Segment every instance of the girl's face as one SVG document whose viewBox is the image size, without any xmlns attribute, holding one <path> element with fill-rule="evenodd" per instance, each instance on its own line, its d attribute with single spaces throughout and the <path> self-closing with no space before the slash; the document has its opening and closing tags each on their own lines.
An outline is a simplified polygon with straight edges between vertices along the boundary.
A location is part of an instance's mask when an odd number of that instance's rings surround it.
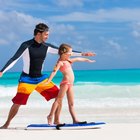
<svg viewBox="0 0 140 140">
<path fill-rule="evenodd" d="M 68 49 L 70 50 L 64 54 L 69 58 L 72 54 L 72 49 Z"/>
<path fill-rule="evenodd" d="M 64 53 L 63 56 L 65 59 L 68 59 L 72 54 L 73 53 L 71 47 L 68 52 Z"/>
<path fill-rule="evenodd" d="M 66 54 L 70 56 L 71 56 L 73 52 L 72 53 L 72 49 L 68 49 L 70 50 L 64 54 Z"/>
</svg>

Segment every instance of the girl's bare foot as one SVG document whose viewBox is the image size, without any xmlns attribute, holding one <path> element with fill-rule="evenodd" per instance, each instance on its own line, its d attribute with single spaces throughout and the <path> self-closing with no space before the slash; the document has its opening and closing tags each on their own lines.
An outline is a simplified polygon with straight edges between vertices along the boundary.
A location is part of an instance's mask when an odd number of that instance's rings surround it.
<svg viewBox="0 0 140 140">
<path fill-rule="evenodd" d="M 58 125 L 61 124 L 59 121 L 54 121 L 54 124 Z"/>
<path fill-rule="evenodd" d="M 51 116 L 47 116 L 48 124 L 51 125 L 52 125 L 52 117 Z"/>
</svg>

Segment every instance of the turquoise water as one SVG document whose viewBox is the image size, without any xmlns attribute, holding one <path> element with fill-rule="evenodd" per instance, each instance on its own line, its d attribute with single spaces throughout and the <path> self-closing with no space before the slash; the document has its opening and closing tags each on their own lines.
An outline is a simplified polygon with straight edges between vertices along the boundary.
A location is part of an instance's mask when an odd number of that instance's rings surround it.
<svg viewBox="0 0 140 140">
<path fill-rule="evenodd" d="M 128 69 L 124 70 L 76 70 L 74 71 L 75 75 L 75 84 L 88 84 L 90 83 L 99 84 L 103 85 L 101 84 L 133 84 L 135 85 L 140 84 L 140 69 Z M 20 75 L 20 73 L 18 72 L 14 72 L 12 73 L 8 73 L 4 74 L 2 78 L 0 78 L 0 85 L 7 86 L 13 86 L 18 84 L 18 79 Z M 62 78 L 62 76 L 60 72 L 58 72 L 56 76 L 53 80 L 58 85 Z M 50 72 L 49 72 L 44 72 L 47 73 L 49 76 Z"/>
<path fill-rule="evenodd" d="M 132 107 L 139 108 L 140 106 L 140 69 L 129 69 L 125 70 L 85 70 L 77 71 L 79 70 L 74 71 L 75 75 L 74 91 L 75 93 L 75 101 L 79 108 L 83 107 L 83 106 L 96 108 L 115 107 L 115 108 L 128 107 Z M 17 86 L 20 73 L 16 72 L 14 73 L 5 73 L 1 79 L 0 77 L 0 107 L 9 107 L 9 104 L 11 104 L 11 100 L 14 96 L 16 93 Z M 42 103 L 42 98 L 37 92 L 33 92 L 35 93 L 31 95 L 30 101 L 28 103 L 29 106 L 36 107 L 46 107 L 45 103 L 43 101 Z M 62 76 L 60 72 L 59 72 L 53 80 L 56 84 L 58 87 L 62 77 Z M 46 73 L 50 74 L 50 71 Z"/>
<path fill-rule="evenodd" d="M 94 82 L 100 84 L 139 84 L 140 82 L 140 69 L 130 69 L 126 70 L 96 70 L 80 71 L 75 71 L 76 79 L 77 82 L 81 82 L 79 81 L 86 82 Z"/>
</svg>

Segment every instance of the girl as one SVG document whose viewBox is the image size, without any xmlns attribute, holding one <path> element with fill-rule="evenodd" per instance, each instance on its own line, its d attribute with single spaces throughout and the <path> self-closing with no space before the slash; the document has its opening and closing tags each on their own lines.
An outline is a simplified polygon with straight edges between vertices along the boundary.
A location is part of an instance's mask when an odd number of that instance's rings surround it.
<svg viewBox="0 0 140 140">
<path fill-rule="evenodd" d="M 74 108 L 74 94 L 73 90 L 74 74 L 72 69 L 71 64 L 77 61 L 86 62 L 95 62 L 95 60 L 91 60 L 86 58 L 78 57 L 69 59 L 72 54 L 72 49 L 70 45 L 66 44 L 61 44 L 58 51 L 60 57 L 59 58 L 56 65 L 47 82 L 44 83 L 46 84 L 50 83 L 53 78 L 56 74 L 59 69 L 62 72 L 63 76 L 62 82 L 60 84 L 60 90 L 56 99 L 52 106 L 50 113 L 47 118 L 48 120 L 48 124 L 52 125 L 52 120 L 56 110 L 58 106 L 62 104 L 63 96 L 64 98 L 65 92 L 67 95 L 68 104 L 69 108 L 69 111 L 72 117 L 73 123 L 80 123 L 76 116 L 76 114 Z M 57 122 L 58 125 L 61 122 Z"/>
</svg>

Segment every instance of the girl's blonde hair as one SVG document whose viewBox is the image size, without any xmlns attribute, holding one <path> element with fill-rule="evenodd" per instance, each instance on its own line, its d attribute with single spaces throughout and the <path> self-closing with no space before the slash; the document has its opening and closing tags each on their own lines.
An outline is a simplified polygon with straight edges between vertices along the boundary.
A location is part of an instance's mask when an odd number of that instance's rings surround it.
<svg viewBox="0 0 140 140">
<path fill-rule="evenodd" d="M 60 45 L 58 52 L 59 55 L 61 55 L 68 52 L 72 47 L 70 45 L 66 44 L 65 45 L 64 43 Z"/>
</svg>

